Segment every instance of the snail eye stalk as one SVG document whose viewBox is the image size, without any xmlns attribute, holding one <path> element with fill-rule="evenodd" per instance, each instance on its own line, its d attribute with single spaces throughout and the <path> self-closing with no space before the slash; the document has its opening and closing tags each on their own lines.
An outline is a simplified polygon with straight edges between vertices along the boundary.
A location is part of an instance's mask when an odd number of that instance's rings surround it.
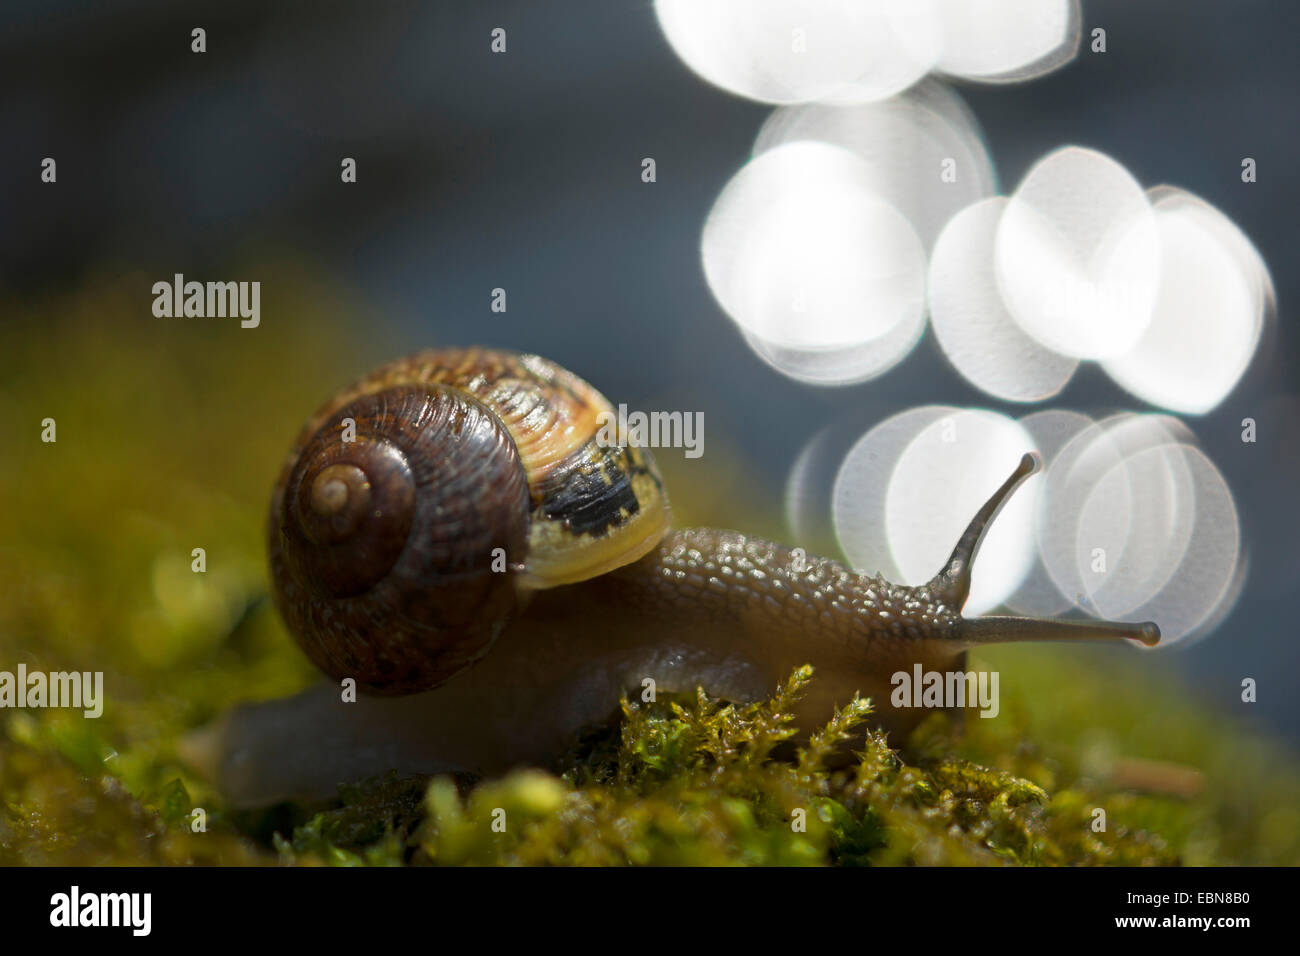
<svg viewBox="0 0 1300 956">
<path fill-rule="evenodd" d="M 1135 640 L 1146 646 L 1156 646 L 1160 640 L 1160 628 L 1153 622 L 1132 623 L 1094 620 L 1074 621 L 1003 616 L 963 619 L 958 629 L 959 639 L 968 645 L 1033 641 L 1096 641 Z M 932 581 L 930 587 L 935 597 L 954 609 L 960 609 L 969 597 L 972 563 L 992 522 L 1017 488 L 1041 467 L 1041 459 L 1033 452 L 1023 456 L 1015 470 L 974 516 L 956 545 L 945 567 Z"/>
<path fill-rule="evenodd" d="M 1026 453 L 1009 477 L 979 510 L 970 522 L 957 543 L 945 567 L 931 583 L 931 591 L 952 608 L 959 610 L 963 607 L 969 595 L 972 568 L 975 557 L 992 522 L 1017 488 L 1041 467 L 1041 460 L 1036 453 Z"/>
</svg>

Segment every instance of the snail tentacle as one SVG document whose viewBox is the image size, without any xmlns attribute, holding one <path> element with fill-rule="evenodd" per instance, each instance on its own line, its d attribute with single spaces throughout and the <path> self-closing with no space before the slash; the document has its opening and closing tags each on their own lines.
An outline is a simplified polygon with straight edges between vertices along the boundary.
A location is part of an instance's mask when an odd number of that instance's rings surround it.
<svg viewBox="0 0 1300 956">
<path fill-rule="evenodd" d="M 940 599 L 960 611 L 969 596 L 972 569 L 977 552 L 989 527 L 1016 489 L 1041 467 L 1041 459 L 1034 453 L 1026 453 L 1015 470 L 974 516 L 958 541 L 947 564 L 931 583 L 932 592 Z"/>
</svg>

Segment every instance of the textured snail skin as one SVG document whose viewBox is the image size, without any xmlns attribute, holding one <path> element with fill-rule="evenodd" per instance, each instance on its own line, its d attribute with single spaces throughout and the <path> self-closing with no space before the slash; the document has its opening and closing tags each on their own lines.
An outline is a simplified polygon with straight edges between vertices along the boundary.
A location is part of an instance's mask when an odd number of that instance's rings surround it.
<svg viewBox="0 0 1300 956">
<path fill-rule="evenodd" d="M 1030 640 L 1134 640 L 1153 645 L 1160 638 L 1156 625 L 961 616 L 979 543 L 1002 504 L 1040 464 L 1029 454 L 973 518 L 946 565 L 925 586 L 902 587 L 744 534 L 708 529 L 666 531 L 667 502 L 648 454 L 593 446 L 590 418 L 605 400 L 579 379 L 536 357 L 466 350 L 422 355 L 387 367 L 322 410 L 303 433 L 276 488 L 269 531 L 277 605 L 296 639 L 319 666 L 336 678 L 352 676 L 372 693 L 344 703 L 338 683 L 324 683 L 293 698 L 241 707 L 182 742 L 182 754 L 239 806 L 332 796 L 339 783 L 385 772 L 494 774 L 519 764 L 548 765 L 586 730 L 614 715 L 621 694 L 639 692 L 649 678 L 659 692 L 694 691 L 737 701 L 761 699 L 799 665 L 812 664 L 818 675 L 794 715 L 799 728 L 816 728 L 856 695 L 872 698 L 875 722 L 899 738 L 928 714 L 924 709 L 891 707 L 892 676 L 899 671 L 964 669 L 965 651 L 978 644 Z M 527 536 L 528 564 L 486 574 L 479 563 L 493 541 L 519 553 Z M 404 459 L 385 444 L 393 436 L 418 453 L 420 442 L 451 440 L 437 455 Z M 332 437 L 346 412 L 357 415 L 359 442 L 346 450 Z M 512 503 L 515 517 L 473 508 L 473 487 L 490 504 Z M 407 524 L 414 530 L 400 550 L 392 537 Z M 378 525 L 357 524 L 376 509 Z"/>
<path fill-rule="evenodd" d="M 635 694 L 649 676 L 659 692 L 690 691 L 702 686 L 713 696 L 740 701 L 763 698 L 798 665 L 811 662 L 818 674 L 795 712 L 797 726 L 816 727 L 856 695 L 872 697 L 879 723 L 895 735 L 907 733 L 928 711 L 896 710 L 889 707 L 890 675 L 919 663 L 928 671 L 964 667 L 964 652 L 973 645 L 1005 639 L 1091 639 L 1106 632 L 1106 623 L 1051 622 L 1053 630 L 1017 634 L 1017 619 L 963 619 L 936 594 L 947 582 L 907 589 L 852 571 L 833 561 L 808 557 L 796 572 L 789 549 L 732 531 L 694 529 L 670 532 L 642 561 L 590 581 L 538 593 L 482 660 L 435 690 L 404 697 L 364 697 L 342 704 L 338 686 L 326 683 L 290 699 L 240 708 L 190 742 L 188 755 L 236 804 L 256 806 L 293 798 L 322 798 L 334 794 L 338 783 L 398 769 L 407 773 L 465 772 L 491 775 L 521 764 L 546 766 L 575 742 L 580 733 L 615 714 L 620 693 Z M 1156 637 L 1153 625 L 1135 625 L 1108 637 L 1125 636 L 1151 643 Z"/>
<path fill-rule="evenodd" d="M 343 704 L 337 685 L 324 684 L 292 699 L 239 708 L 189 752 L 234 802 L 256 806 L 292 797 L 323 797 L 334 793 L 338 782 L 388 771 L 497 773 L 517 764 L 546 765 L 573 743 L 580 732 L 614 715 L 620 693 L 639 691 L 645 678 L 653 679 L 658 692 L 689 691 L 701 685 L 712 695 L 734 700 L 762 699 L 799 664 L 811 663 L 818 674 L 798 712 L 800 726 L 816 726 L 857 693 L 886 702 L 891 674 L 919 662 L 932 669 L 961 660 L 965 646 L 952 638 L 958 615 L 918 593 L 857 574 L 830 560 L 806 559 L 803 571 L 793 572 L 788 549 L 734 532 L 698 529 L 670 532 L 655 550 L 633 565 L 586 582 L 540 592 L 479 662 L 434 690 L 403 697 L 365 697 Z M 901 733 L 925 713 L 885 709 L 886 726 Z"/>
</svg>

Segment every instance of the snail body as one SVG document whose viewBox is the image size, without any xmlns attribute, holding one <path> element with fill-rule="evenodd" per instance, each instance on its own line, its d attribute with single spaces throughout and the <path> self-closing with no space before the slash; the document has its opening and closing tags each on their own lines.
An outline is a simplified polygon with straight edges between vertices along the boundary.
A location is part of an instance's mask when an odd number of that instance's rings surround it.
<svg viewBox="0 0 1300 956">
<path fill-rule="evenodd" d="M 800 727 L 816 727 L 856 694 L 872 697 L 877 722 L 895 734 L 909 731 L 926 713 L 890 707 L 891 676 L 899 671 L 961 669 L 970 647 L 1006 640 L 1159 640 L 1155 624 L 961 616 L 976 550 L 996 511 L 1039 463 L 1029 454 L 971 521 L 944 568 L 926 585 L 905 588 L 734 530 L 670 529 L 668 496 L 647 450 L 596 441 L 607 400 L 582 380 L 538 356 L 477 349 L 429 351 L 383 367 L 321 408 L 294 445 L 273 495 L 268 532 L 274 600 L 291 633 L 318 667 L 337 681 L 351 677 L 365 693 L 346 703 L 337 683 L 326 683 L 288 700 L 244 706 L 187 740 L 183 752 L 238 804 L 255 805 L 286 798 L 329 796 L 339 783 L 395 769 L 405 773 L 496 773 L 518 764 L 545 764 L 569 747 L 581 731 L 609 717 L 622 693 L 640 690 L 648 678 L 663 692 L 694 690 L 737 701 L 762 698 L 797 666 L 811 663 L 819 675 L 796 715 Z"/>
</svg>

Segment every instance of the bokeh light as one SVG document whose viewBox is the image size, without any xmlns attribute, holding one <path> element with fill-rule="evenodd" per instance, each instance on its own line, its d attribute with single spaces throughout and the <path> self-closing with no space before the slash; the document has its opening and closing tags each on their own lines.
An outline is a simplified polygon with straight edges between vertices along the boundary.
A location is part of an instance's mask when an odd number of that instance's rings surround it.
<svg viewBox="0 0 1300 956">
<path fill-rule="evenodd" d="M 849 103 L 881 99 L 907 88 L 928 72 L 939 59 L 943 33 L 934 0 L 809 0 L 795 5 L 783 0 L 657 0 L 655 8 L 662 30 L 677 54 L 692 70 L 712 84 L 739 95 L 774 104 L 822 101 Z"/>
<path fill-rule="evenodd" d="M 1061 451 L 1047 472 L 1038 542 L 1042 560 L 1060 593 L 1090 613 L 1105 617 L 1155 620 L 1162 628 L 1164 647 L 1195 635 L 1231 594 L 1240 558 L 1240 534 L 1233 496 L 1212 462 L 1195 447 L 1195 438 L 1185 424 L 1169 416 L 1122 413 L 1080 430 Z"/>
<path fill-rule="evenodd" d="M 1095 150 L 1065 146 L 1039 161 L 1026 176 L 1004 209 L 997 236 L 995 262 L 1004 302 L 1021 327 L 1041 344 L 1063 355 L 1089 359 L 1112 358 L 1128 352 L 1141 337 L 1150 320 L 1160 277 L 1160 240 L 1153 211 L 1140 185 L 1122 165 Z"/>
<path fill-rule="evenodd" d="M 1272 281 L 1259 253 L 1239 229 L 1221 212 L 1189 193 L 1166 186 L 1150 191 L 1161 246 L 1163 267 L 1151 320 L 1141 338 L 1125 353 L 1102 364 L 1106 371 L 1117 383 L 1136 396 L 1155 405 L 1183 413 L 1200 414 L 1215 408 L 1235 386 L 1254 354 L 1273 301 Z"/>
<path fill-rule="evenodd" d="M 957 370 L 972 384 L 989 394 L 1011 402 L 1040 402 L 1060 392 L 1072 377 L 1079 361 L 1048 349 L 1022 330 L 1004 305 L 994 266 L 994 248 L 1002 215 L 1009 201 L 1004 197 L 992 197 L 969 206 L 950 220 L 933 252 L 929 275 L 930 314 L 937 342 Z"/>
<path fill-rule="evenodd" d="M 1224 213 L 1183 190 L 1165 185 L 1145 191 L 1120 163 L 1096 150 L 1065 146 L 1037 161 L 1010 197 L 993 196 L 997 178 L 977 124 L 961 99 L 943 84 L 930 79 L 884 102 L 845 106 L 811 104 L 775 109 L 756 137 L 753 159 L 723 188 L 706 222 L 700 247 L 709 287 L 754 352 L 782 374 L 813 385 L 857 384 L 883 374 L 908 357 L 932 319 L 937 343 L 960 376 L 990 396 L 1009 402 L 1040 402 L 1061 393 L 1083 359 L 1097 360 L 1121 387 L 1154 405 L 1189 414 L 1206 413 L 1223 401 L 1246 371 L 1275 308 L 1272 280 L 1260 253 Z"/>
<path fill-rule="evenodd" d="M 755 354 L 785 376 L 831 387 L 867 381 L 902 363 L 933 322 L 936 343 L 959 375 L 989 396 L 1005 402 L 1038 403 L 1063 393 L 1082 361 L 1097 361 L 1120 387 L 1154 405 L 1185 414 L 1205 413 L 1223 402 L 1249 366 L 1275 308 L 1272 280 L 1259 252 L 1229 218 L 1204 201 L 1172 186 L 1146 190 L 1119 161 L 1093 149 L 1066 145 L 1038 159 L 1009 196 L 997 196 L 997 175 L 977 121 L 959 96 L 927 71 L 984 83 L 1024 82 L 1058 68 L 1076 56 L 1083 28 L 1078 0 L 817 1 L 796 10 L 775 0 L 657 0 L 656 11 L 672 47 L 704 79 L 739 95 L 778 105 L 756 136 L 752 159 L 724 186 L 704 225 L 700 253 L 710 290 Z M 1080 412 L 1054 408 L 1016 420 L 995 413 L 935 405 L 908 409 L 871 427 L 837 463 L 838 440 L 829 426 L 809 439 L 785 486 L 787 515 L 798 537 L 821 527 L 817 505 L 830 490 L 829 526 L 852 566 L 906 584 L 920 584 L 937 572 L 969 518 L 1026 450 L 1037 449 L 1047 463 L 1000 515 L 976 567 L 968 614 L 1003 606 L 1025 615 L 1052 616 L 1073 611 L 1116 619 L 1156 619 L 1170 645 L 1194 636 L 1222 617 L 1240 592 L 1245 571 L 1233 495 L 1186 425 L 1168 416 L 1125 413 L 1096 422 Z"/>
<path fill-rule="evenodd" d="M 931 578 L 944 565 L 971 518 L 1001 484 L 1026 451 L 1033 450 L 1032 439 L 1012 418 L 984 410 L 965 410 L 935 421 L 919 433 L 896 461 L 890 475 L 887 502 L 887 527 L 889 546 L 904 582 L 917 585 Z M 998 606 L 1014 591 L 1029 569 L 1034 555 L 1032 521 L 1039 477 L 1034 475 L 1006 503 L 982 543 L 973 571 L 966 613 L 977 616 Z"/>
<path fill-rule="evenodd" d="M 938 0 L 939 15 L 943 28 L 943 49 L 937 65 L 938 70 L 964 79 L 989 83 L 1010 83 L 1031 80 L 1059 68 L 1073 59 L 1077 52 L 1081 31 L 1081 15 L 1078 0 Z"/>
<path fill-rule="evenodd" d="M 704 226 L 701 249 L 705 274 L 714 296 L 765 358 L 793 376 L 828 384 L 864 379 L 895 365 L 911 350 L 924 328 L 925 255 L 913 228 L 895 208 L 875 194 L 866 164 L 848 150 L 822 143 L 795 142 L 769 150 L 744 167 L 723 189 Z"/>
<path fill-rule="evenodd" d="M 930 580 L 943 566 L 968 522 L 1033 443 L 1028 434 L 1012 419 L 987 411 L 928 406 L 896 415 L 867 433 L 847 454 L 836 479 L 832 498 L 837 538 L 854 568 L 869 573 L 879 571 L 895 583 L 918 585 Z M 1001 512 L 981 549 L 973 578 L 967 613 L 977 614 L 998 606 L 1015 589 L 1033 563 L 1032 518 L 1036 479 L 1031 479 Z"/>
<path fill-rule="evenodd" d="M 734 94 L 773 104 L 817 102 L 848 104 L 877 101 L 905 90 L 933 69 L 974 82 L 1007 83 L 1033 79 L 1067 64 L 1078 51 L 1081 21 L 1078 0 L 809 0 L 796 4 L 783 0 L 656 0 L 655 11 L 666 38 L 682 61 L 705 80 Z"/>
<path fill-rule="evenodd" d="M 884 420 L 864 434 L 850 449 L 836 470 L 830 498 L 834 531 L 842 552 L 855 569 L 869 573 L 878 572 L 890 581 L 901 582 L 901 574 L 890 549 L 887 530 L 887 499 L 892 468 L 914 438 L 935 421 L 958 414 L 959 409 L 953 406 L 929 405 L 905 410 Z M 815 474 L 810 467 L 806 474 Z"/>
<path fill-rule="evenodd" d="M 904 93 L 884 101 L 853 106 L 814 104 L 777 108 L 764 123 L 754 145 L 755 156 L 783 144 L 804 140 L 830 143 L 850 150 L 865 162 L 871 188 L 908 218 L 929 250 L 946 222 L 960 209 L 995 192 L 997 179 L 979 124 L 963 100 L 949 86 L 927 79 Z"/>
<path fill-rule="evenodd" d="M 1051 473 L 1058 454 L 1076 435 L 1095 424 L 1088 416 L 1074 410 L 1053 408 L 1036 411 L 1024 416 L 1019 420 L 1021 425 L 1030 435 L 1044 463 L 1044 474 Z M 1055 617 L 1076 607 L 1076 601 L 1064 596 L 1055 584 L 1044 563 L 1041 548 L 1035 547 L 1035 557 L 1031 567 L 1015 592 L 1007 598 L 1006 605 L 1011 611 L 1024 616 Z M 1051 516 L 1046 505 L 1047 495 L 1042 493 L 1037 500 L 1038 508 L 1035 517 L 1035 538 Z"/>
<path fill-rule="evenodd" d="M 989 411 L 932 405 L 909 408 L 868 429 L 837 463 L 833 426 L 825 427 L 809 441 L 790 472 L 786 490 L 787 514 L 798 539 L 814 533 L 818 523 L 814 502 L 825 499 L 825 484 L 832 481 L 830 517 L 839 547 L 854 569 L 912 586 L 926 582 L 940 570 L 968 521 L 1026 451 L 1038 451 L 1046 468 L 1028 480 L 997 517 L 975 564 L 966 615 L 985 614 L 999 607 L 1024 616 L 1056 617 L 1073 612 L 1113 620 L 1154 620 L 1162 629 L 1161 647 L 1174 646 L 1204 634 L 1226 615 L 1241 591 L 1246 569 L 1234 496 L 1211 460 L 1197 446 L 1195 436 L 1184 423 L 1172 416 L 1123 412 L 1097 422 L 1076 411 L 1053 409 L 1035 412 L 1018 421 Z"/>
</svg>

